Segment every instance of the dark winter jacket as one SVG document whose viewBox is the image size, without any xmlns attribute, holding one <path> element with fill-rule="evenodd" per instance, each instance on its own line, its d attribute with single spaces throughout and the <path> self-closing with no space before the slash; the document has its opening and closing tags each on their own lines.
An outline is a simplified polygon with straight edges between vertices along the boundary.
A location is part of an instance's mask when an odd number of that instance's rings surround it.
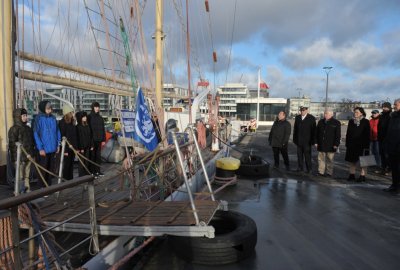
<svg viewBox="0 0 400 270">
<path fill-rule="evenodd" d="M 378 125 L 378 141 L 383 142 L 386 136 L 387 131 L 390 118 L 391 111 L 387 111 L 389 112 L 382 112 L 380 115 Z"/>
<path fill-rule="evenodd" d="M 9 143 L 9 148 L 11 156 L 11 161 L 14 162 L 17 160 L 17 149 L 16 142 L 20 142 L 26 151 L 32 156 L 34 155 L 35 145 L 34 141 L 33 132 L 31 128 L 27 124 L 21 121 L 21 109 L 16 109 L 13 111 L 14 125 L 10 129 L 8 133 Z M 24 152 L 21 149 L 21 161 L 25 163 L 28 159 Z"/>
<path fill-rule="evenodd" d="M 300 146 L 311 145 L 315 144 L 315 138 L 316 120 L 314 116 L 310 114 L 307 114 L 303 121 L 301 115 L 297 115 L 295 118 L 294 128 L 293 133 L 293 141 L 296 145 Z"/>
<path fill-rule="evenodd" d="M 36 148 L 39 151 L 43 150 L 47 153 L 55 153 L 61 142 L 61 134 L 57 124 L 57 120 L 53 114 L 47 115 L 45 112 L 45 108 L 48 101 L 41 101 L 39 105 L 40 113 L 35 117 L 33 129 Z"/>
<path fill-rule="evenodd" d="M 290 137 L 291 131 L 291 127 L 290 123 L 286 120 L 281 121 L 277 120 L 276 120 L 273 125 L 270 132 L 269 137 L 269 142 L 272 147 L 279 147 L 279 148 L 287 146 Z"/>
<path fill-rule="evenodd" d="M 341 123 L 337 120 L 333 118 L 327 120 L 323 119 L 319 120 L 316 128 L 316 132 L 315 139 L 316 137 L 317 150 L 320 152 L 335 152 L 336 150 L 334 146 L 338 147 L 340 143 L 341 135 Z"/>
<path fill-rule="evenodd" d="M 84 150 L 92 147 L 93 146 L 91 132 L 90 128 L 88 124 L 84 125 L 82 123 L 82 117 L 88 115 L 84 112 L 79 112 L 77 113 L 76 114 L 77 121 L 78 143 L 78 149 L 80 150 Z"/>
<path fill-rule="evenodd" d="M 60 130 L 62 137 L 66 137 L 66 138 L 71 145 L 76 149 L 78 148 L 78 138 L 77 127 L 74 125 L 73 120 L 71 123 L 67 124 L 64 118 L 60 120 L 59 123 Z M 72 151 L 69 146 L 67 142 L 66 144 L 65 151 Z"/>
<path fill-rule="evenodd" d="M 367 154 L 370 146 L 370 125 L 368 119 L 362 118 L 358 127 L 353 119 L 349 120 L 346 136 L 346 151 L 345 160 L 351 162 L 356 162 L 359 160 L 359 156 L 363 156 L 363 155 Z"/>
<path fill-rule="evenodd" d="M 396 111 L 391 114 L 391 116 L 388 127 L 386 137 L 384 141 L 385 144 L 389 155 L 400 156 L 400 111 Z"/>
<path fill-rule="evenodd" d="M 92 110 L 90 114 L 88 116 L 88 122 L 91 130 L 92 138 L 93 142 L 105 142 L 106 139 L 105 134 L 105 128 L 104 121 L 100 114 L 96 113 Z"/>
</svg>

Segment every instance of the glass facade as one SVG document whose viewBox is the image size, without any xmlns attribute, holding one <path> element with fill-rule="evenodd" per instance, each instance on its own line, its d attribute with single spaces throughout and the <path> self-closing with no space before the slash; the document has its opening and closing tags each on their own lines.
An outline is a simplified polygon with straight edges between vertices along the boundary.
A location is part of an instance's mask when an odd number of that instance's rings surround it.
<svg viewBox="0 0 400 270">
<path fill-rule="evenodd" d="M 260 108 L 259 113 L 260 111 L 259 120 L 262 121 L 274 121 L 277 115 L 280 111 L 286 111 L 286 104 L 282 104 L 280 103 L 278 104 L 259 104 Z M 249 103 L 241 103 L 237 104 L 237 116 L 238 120 L 247 121 L 251 119 L 255 119 L 257 114 L 257 104 Z"/>
</svg>

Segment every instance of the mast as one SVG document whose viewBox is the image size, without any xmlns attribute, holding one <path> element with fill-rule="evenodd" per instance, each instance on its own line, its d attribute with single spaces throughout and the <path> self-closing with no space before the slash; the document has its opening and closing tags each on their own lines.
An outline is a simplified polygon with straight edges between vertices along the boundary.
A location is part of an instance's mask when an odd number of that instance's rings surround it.
<svg viewBox="0 0 400 270">
<path fill-rule="evenodd" d="M 8 140 L 7 133 L 12 124 L 12 114 L 14 103 L 14 81 L 13 66 L 14 68 L 13 59 L 13 49 L 12 28 L 13 30 L 12 20 L 13 16 L 12 1 L 2 1 L 0 5 L 0 59 L 0 123 L 3 123 L 0 126 L 0 179 L 5 179 L 6 175 L 5 176 L 7 161 L 7 142 Z"/>
<path fill-rule="evenodd" d="M 162 105 L 162 100 L 163 78 L 163 41 L 164 37 L 163 28 L 163 0 L 156 0 L 156 21 L 155 44 L 156 55 L 155 66 L 155 80 L 156 102 L 156 107 L 161 109 Z"/>
</svg>

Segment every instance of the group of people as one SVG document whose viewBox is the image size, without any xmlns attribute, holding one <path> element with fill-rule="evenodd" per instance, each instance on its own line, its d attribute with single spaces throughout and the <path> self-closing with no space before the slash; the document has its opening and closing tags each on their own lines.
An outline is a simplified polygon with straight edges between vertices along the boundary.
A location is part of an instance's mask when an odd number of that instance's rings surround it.
<svg viewBox="0 0 400 270">
<path fill-rule="evenodd" d="M 394 101 L 394 112 L 389 102 L 382 103 L 382 113 L 377 110 L 372 111 L 370 121 L 366 117 L 365 110 L 361 107 L 354 108 L 354 117 L 348 123 L 345 142 L 346 150 L 345 159 L 349 164 L 349 173 L 348 180 L 361 182 L 366 180 L 366 168 L 360 166 L 360 173 L 356 178 L 356 171 L 361 156 L 366 156 L 371 152 L 375 157 L 378 168 L 375 172 L 387 175 L 392 171 L 392 185 L 384 191 L 395 192 L 400 191 L 400 98 Z M 314 145 L 318 152 L 318 175 L 329 177 L 333 175 L 335 153 L 338 151 L 341 140 L 341 123 L 333 117 L 333 111 L 327 108 L 324 113 L 324 117 L 316 123 L 315 117 L 308 113 L 308 107 L 300 107 L 300 114 L 296 116 L 293 129 L 293 141 L 297 148 L 297 171 L 311 173 L 311 150 Z M 291 125 L 286 119 L 286 111 L 280 111 L 271 129 L 269 136 L 269 143 L 273 150 L 274 158 L 274 167 L 279 169 L 279 153 L 282 155 L 286 169 L 290 170 L 288 151 L 288 145 L 291 132 Z"/>
<path fill-rule="evenodd" d="M 49 101 L 41 101 L 39 104 L 39 114 L 33 119 L 32 128 L 28 125 L 28 114 L 26 109 L 16 109 L 13 114 L 14 120 L 14 124 L 9 131 L 9 148 L 11 161 L 16 165 L 17 159 L 17 142 L 21 143 L 23 152 L 21 152 L 19 168 L 19 174 L 20 178 L 24 183 L 25 190 L 30 192 L 30 180 L 31 162 L 29 156 L 35 159 L 40 166 L 48 171 L 53 173 L 57 171 L 59 164 L 56 164 L 57 156 L 61 150 L 61 145 L 62 137 L 66 137 L 66 144 L 64 152 L 62 177 L 67 180 L 73 179 L 74 175 L 74 169 L 75 151 L 78 151 L 84 158 L 80 158 L 79 169 L 79 177 L 88 174 L 93 174 L 99 176 L 103 175 L 100 170 L 101 158 L 101 147 L 105 144 L 106 138 L 104 121 L 100 114 L 100 106 L 98 102 L 93 102 L 91 106 L 92 110 L 89 115 L 83 111 L 78 112 L 74 115 L 74 108 L 67 104 L 63 105 L 63 118 L 58 122 L 53 114 L 52 106 Z M 50 186 L 52 177 L 49 173 L 44 170 L 38 170 L 38 187 Z"/>
</svg>

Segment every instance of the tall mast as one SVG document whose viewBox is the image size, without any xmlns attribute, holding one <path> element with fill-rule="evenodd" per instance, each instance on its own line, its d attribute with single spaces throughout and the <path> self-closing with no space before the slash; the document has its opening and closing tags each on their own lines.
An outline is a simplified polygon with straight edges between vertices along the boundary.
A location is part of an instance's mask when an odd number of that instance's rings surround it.
<svg viewBox="0 0 400 270">
<path fill-rule="evenodd" d="M 164 37 L 163 28 L 163 0 L 156 0 L 156 21 L 155 44 L 156 55 L 155 66 L 155 80 L 156 102 L 156 107 L 161 108 L 162 104 L 163 77 L 163 41 Z"/>
<path fill-rule="evenodd" d="M 14 103 L 14 81 L 13 66 L 14 68 L 13 59 L 13 53 L 12 24 L 13 13 L 12 2 L 14 1 L 1 1 L 0 6 L 0 84 L 0 138 L 0 178 L 5 180 L 5 170 L 7 163 L 7 132 L 12 124 L 12 114 Z"/>
</svg>

